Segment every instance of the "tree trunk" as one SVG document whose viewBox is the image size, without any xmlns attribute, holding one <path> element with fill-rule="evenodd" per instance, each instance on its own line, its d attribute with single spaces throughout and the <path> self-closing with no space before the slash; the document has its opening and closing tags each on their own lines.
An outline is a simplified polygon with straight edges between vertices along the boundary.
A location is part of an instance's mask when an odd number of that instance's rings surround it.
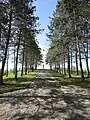
<svg viewBox="0 0 90 120">
<path fill-rule="evenodd" d="M 78 61 L 77 52 L 77 48 L 76 46 L 76 51 L 75 55 L 76 61 L 76 71 L 77 75 L 79 75 L 78 66 Z"/>
<path fill-rule="evenodd" d="M 79 58 L 80 65 L 81 73 L 81 80 L 84 81 L 84 74 L 82 66 L 81 54 L 80 49 L 78 36 L 75 34 L 76 41 L 77 43 L 77 47 Z M 75 12 L 76 11 L 73 11 L 74 17 L 75 20 L 76 17 L 75 14 L 76 16 Z M 76 24 L 74 27 L 75 31 L 77 30 Z M 79 17 L 79 16 L 78 15 L 78 17 Z M 76 21 L 74 21 L 74 22 L 75 22 Z"/>
<path fill-rule="evenodd" d="M 66 76 L 66 72 L 65 65 L 65 55 L 64 57 L 64 76 Z"/>
<path fill-rule="evenodd" d="M 35 65 L 35 70 L 37 70 L 37 62 Z"/>
<path fill-rule="evenodd" d="M 69 50 L 69 46 L 68 48 L 68 70 L 69 78 L 71 78 L 70 66 L 70 59 Z"/>
<path fill-rule="evenodd" d="M 71 51 L 71 75 L 73 71 L 72 70 L 72 48 Z"/>
<path fill-rule="evenodd" d="M 52 70 L 52 63 L 50 63 L 50 70 Z"/>
<path fill-rule="evenodd" d="M 81 72 L 81 80 L 84 81 L 84 74 L 82 66 L 81 54 L 80 50 L 79 41 L 77 37 L 78 49 L 79 59 Z"/>
<path fill-rule="evenodd" d="M 86 62 L 87 71 L 88 75 L 87 77 L 89 78 L 89 71 L 88 58 L 88 41 L 87 44 L 87 51 L 85 51 L 85 46 L 83 42 L 83 44 L 85 56 Z"/>
<path fill-rule="evenodd" d="M 25 62 L 25 75 L 27 75 L 27 49 L 26 51 Z"/>
<path fill-rule="evenodd" d="M 19 34 L 19 39 L 17 48 L 16 59 L 15 72 L 15 78 L 17 81 L 17 77 L 18 69 L 17 71 L 18 63 L 18 56 L 20 44 L 21 34 L 21 30 Z"/>
<path fill-rule="evenodd" d="M 59 62 L 59 69 L 61 75 L 61 67 Z"/>
<path fill-rule="evenodd" d="M 88 79 L 89 77 L 89 70 L 88 59 L 88 41 L 87 43 L 87 50 L 86 61 L 87 69 L 88 75 Z"/>
<path fill-rule="evenodd" d="M 9 16 L 9 21 L 8 30 L 8 34 L 6 44 L 5 52 L 4 57 L 2 62 L 2 66 L 0 76 L 0 85 L 3 84 L 3 77 L 4 69 L 6 61 L 7 53 L 9 43 L 11 31 L 11 27 L 12 17 L 12 7 L 11 5 L 11 10 Z"/>
<path fill-rule="evenodd" d="M 23 53 L 22 64 L 21 76 L 23 76 L 23 72 L 24 60 L 24 50 L 26 49 L 23 49 Z"/>
<path fill-rule="evenodd" d="M 8 77 L 8 65 L 9 55 L 9 51 L 8 49 L 7 61 L 7 68 L 6 73 L 6 77 Z"/>
<path fill-rule="evenodd" d="M 33 65 L 31 69 L 32 69 L 32 73 L 34 70 Z"/>
<path fill-rule="evenodd" d="M 0 29 L 0 46 L 1 44 L 1 27 Z"/>
<path fill-rule="evenodd" d="M 15 60 L 16 62 L 15 54 L 16 50 L 15 52 L 15 44 L 14 47 L 14 74 L 15 72 L 15 65 L 16 67 Z"/>
<path fill-rule="evenodd" d="M 63 73 L 63 62 L 62 64 L 62 75 Z"/>
</svg>

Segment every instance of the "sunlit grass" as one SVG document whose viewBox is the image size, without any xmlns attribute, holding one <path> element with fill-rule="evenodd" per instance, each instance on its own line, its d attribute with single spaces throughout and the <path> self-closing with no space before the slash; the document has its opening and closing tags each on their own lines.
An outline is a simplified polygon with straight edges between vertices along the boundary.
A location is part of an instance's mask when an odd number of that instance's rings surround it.
<svg viewBox="0 0 90 120">
<path fill-rule="evenodd" d="M 59 81 L 61 85 L 74 85 L 79 86 L 85 88 L 90 88 L 90 78 L 87 78 L 85 75 L 85 79 L 83 82 L 81 79 L 81 75 L 77 75 L 73 74 L 70 75 L 73 77 L 69 78 L 68 74 L 65 76 L 56 71 L 52 71 L 51 73 L 54 78 Z"/>
<path fill-rule="evenodd" d="M 18 72 L 18 78 L 19 79 L 15 80 L 14 75 L 13 73 L 9 73 L 8 77 L 4 76 L 4 85 L 2 86 L 0 86 L 0 93 L 2 93 L 16 90 L 23 88 L 26 88 L 36 77 L 38 73 L 37 71 L 33 72 L 30 72 L 26 75 L 21 76 L 23 77 L 20 76 L 20 72 Z"/>
</svg>

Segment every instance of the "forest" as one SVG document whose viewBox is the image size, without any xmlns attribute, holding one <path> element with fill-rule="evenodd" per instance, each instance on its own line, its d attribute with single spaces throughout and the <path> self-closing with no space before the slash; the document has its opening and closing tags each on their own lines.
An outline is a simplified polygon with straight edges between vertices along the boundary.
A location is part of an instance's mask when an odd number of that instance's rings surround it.
<svg viewBox="0 0 90 120">
<path fill-rule="evenodd" d="M 89 78 L 90 73 L 89 69 L 90 65 L 90 27 L 90 1 L 88 0 L 59 0 L 57 4 L 56 9 L 53 13 L 52 17 L 50 17 L 51 23 L 50 21 L 50 25 L 48 25 L 49 33 L 46 34 L 48 38 L 50 45 L 47 55 L 46 61 L 50 66 L 51 70 L 53 65 L 54 67 L 54 68 L 59 70 L 59 72 L 65 76 L 68 74 L 70 78 L 74 75 L 75 76 L 81 75 L 81 80 L 84 81 L 85 77 L 87 77 Z"/>
<path fill-rule="evenodd" d="M 37 0 L 0 0 L 0 120 L 90 120 L 90 0 Z M 40 64 L 43 69 L 37 69 Z M 46 64 L 49 65 L 49 69 L 46 69 Z M 56 9 L 53 8 L 56 4 Z M 47 42 L 49 45 L 48 47 Z"/>
<path fill-rule="evenodd" d="M 15 76 L 16 81 L 17 80 L 18 66 L 19 63 L 22 67 L 21 68 L 21 76 L 23 76 L 23 72 L 25 71 L 25 75 L 27 75 L 27 70 L 32 68 L 33 66 L 36 70 L 37 68 L 37 64 L 40 64 L 42 60 L 41 48 L 39 47 L 38 42 L 36 39 L 36 35 L 40 33 L 41 31 L 41 30 L 37 28 L 39 24 L 38 22 L 39 18 L 34 14 L 36 10 L 36 6 L 34 6 L 33 1 L 34 0 L 0 0 L 0 63 L 2 64 L 0 72 L 0 84 L 3 84 L 3 77 L 5 74 L 8 78 L 8 67 L 10 63 L 10 59 L 12 59 L 11 62 L 13 62 L 13 72 Z M 6 66 L 6 71 L 5 68 L 5 64 Z"/>
</svg>

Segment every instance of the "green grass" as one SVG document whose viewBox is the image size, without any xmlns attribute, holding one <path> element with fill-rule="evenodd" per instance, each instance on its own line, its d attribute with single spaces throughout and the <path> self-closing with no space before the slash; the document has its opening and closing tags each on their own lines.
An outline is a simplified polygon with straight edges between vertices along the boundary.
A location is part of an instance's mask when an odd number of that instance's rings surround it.
<svg viewBox="0 0 90 120">
<path fill-rule="evenodd" d="M 83 88 L 90 88 L 90 78 L 85 77 L 85 81 L 81 81 L 81 76 L 80 75 L 76 76 L 77 75 L 72 75 L 72 76 L 70 79 L 68 75 L 65 76 L 59 73 L 60 72 L 52 71 L 51 73 L 54 78 L 59 81 L 61 85 L 66 85 L 66 86 L 70 85 L 74 85 L 79 86 Z"/>
<path fill-rule="evenodd" d="M 20 89 L 26 88 L 30 83 L 31 82 L 34 80 L 38 73 L 39 72 L 34 71 L 36 72 L 31 72 L 27 75 L 25 75 L 22 77 L 21 78 L 19 74 L 18 77 L 17 82 L 14 78 L 14 75 L 11 73 L 8 74 L 10 75 L 6 78 L 4 75 L 4 85 L 2 86 L 0 86 L 0 93 L 3 93 L 13 91 Z"/>
</svg>

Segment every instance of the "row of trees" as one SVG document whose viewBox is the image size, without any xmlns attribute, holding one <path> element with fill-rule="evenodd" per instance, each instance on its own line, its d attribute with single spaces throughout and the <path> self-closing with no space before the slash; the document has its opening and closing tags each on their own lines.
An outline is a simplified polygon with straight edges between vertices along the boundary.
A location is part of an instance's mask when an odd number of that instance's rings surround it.
<svg viewBox="0 0 90 120">
<path fill-rule="evenodd" d="M 33 0 L 0 0 L 0 62 L 2 62 L 2 65 L 0 73 L 0 84 L 3 84 L 3 78 L 5 65 L 7 62 L 7 77 L 8 75 L 8 61 L 10 60 L 9 57 L 9 53 L 11 53 L 11 58 L 13 55 L 14 68 L 15 74 L 15 78 L 17 81 L 18 64 L 19 62 L 22 66 L 21 73 L 21 77 L 23 74 L 24 68 L 25 70 L 25 74 L 27 74 L 27 69 L 32 67 L 35 66 L 35 70 L 37 68 L 37 64 L 41 62 L 42 58 L 41 50 L 38 45 L 38 43 L 35 38 L 36 36 L 40 31 L 41 30 L 37 30 L 38 22 L 37 24 L 37 20 L 40 19 L 34 15 L 35 10 L 36 12 L 36 8 L 33 4 Z"/>
<path fill-rule="evenodd" d="M 52 69 L 52 65 L 55 65 L 55 69 L 57 66 L 60 70 L 60 67 L 62 67 L 64 75 L 66 75 L 66 67 L 68 70 L 69 77 L 71 77 L 72 71 L 73 65 L 72 67 L 73 62 L 75 63 L 75 67 L 77 75 L 79 74 L 79 69 L 80 67 L 81 75 L 81 79 L 84 80 L 84 73 L 82 61 L 84 60 L 86 61 L 87 75 L 89 78 L 89 62 L 88 64 L 89 56 L 90 46 L 89 42 L 90 36 L 90 1 L 88 0 L 58 0 L 55 13 L 54 11 L 53 13 L 53 17 L 49 19 L 51 19 L 50 25 L 48 26 L 49 32 L 47 35 L 48 38 L 50 42 L 50 47 L 47 54 L 46 62 L 50 64 L 51 69 Z"/>
</svg>

